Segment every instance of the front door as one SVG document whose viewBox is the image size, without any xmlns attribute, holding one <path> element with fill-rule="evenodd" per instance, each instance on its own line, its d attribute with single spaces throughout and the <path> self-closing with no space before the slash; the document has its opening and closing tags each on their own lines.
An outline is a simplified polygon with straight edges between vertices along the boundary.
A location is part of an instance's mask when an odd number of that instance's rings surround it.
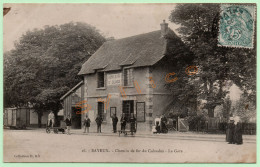
<svg viewBox="0 0 260 167">
<path fill-rule="evenodd" d="M 106 115 L 104 107 L 104 103 L 102 102 L 98 102 L 98 115 L 104 120 L 102 121 L 106 121 Z"/>
<path fill-rule="evenodd" d="M 134 114 L 134 101 L 132 100 L 126 100 L 128 101 L 123 101 L 123 113 L 126 117 L 129 122 L 130 118 L 130 117 L 133 112 Z"/>
</svg>

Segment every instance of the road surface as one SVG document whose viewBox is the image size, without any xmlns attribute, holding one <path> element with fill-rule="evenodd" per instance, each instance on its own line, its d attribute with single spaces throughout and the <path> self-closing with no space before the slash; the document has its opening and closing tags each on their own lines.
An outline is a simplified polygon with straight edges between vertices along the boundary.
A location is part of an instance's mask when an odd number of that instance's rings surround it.
<svg viewBox="0 0 260 167">
<path fill-rule="evenodd" d="M 48 134 L 43 130 L 4 130 L 4 162 L 134 162 L 144 163 L 146 162 L 153 163 L 151 162 L 178 163 L 190 162 L 197 163 L 201 163 L 205 162 L 209 163 L 213 162 L 226 163 L 238 163 L 242 162 L 253 163 L 256 161 L 256 143 L 255 136 L 248 138 L 244 138 L 244 144 L 240 145 L 226 144 L 224 135 L 219 135 L 219 137 L 215 137 L 211 135 L 195 135 L 197 134 L 189 135 L 183 134 L 179 135 L 169 134 L 147 135 L 125 136 L 118 137 L 118 134 L 104 133 L 98 134 L 93 132 L 89 134 L 84 134 L 80 131 L 74 132 L 70 135 L 62 134 L 56 134 L 52 133 Z"/>
</svg>

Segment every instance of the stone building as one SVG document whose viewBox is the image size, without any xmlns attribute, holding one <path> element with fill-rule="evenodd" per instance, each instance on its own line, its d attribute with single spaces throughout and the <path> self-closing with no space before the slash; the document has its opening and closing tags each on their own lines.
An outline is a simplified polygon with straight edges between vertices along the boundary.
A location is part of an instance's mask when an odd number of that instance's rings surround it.
<svg viewBox="0 0 260 167">
<path fill-rule="evenodd" d="M 102 116 L 105 124 L 112 124 L 111 115 L 116 114 L 120 118 L 123 112 L 128 118 L 132 112 L 137 119 L 138 130 L 150 130 L 152 122 L 156 116 L 165 113 L 168 106 L 173 100 L 171 92 L 165 88 L 167 74 L 176 81 L 176 77 L 173 72 L 177 72 L 176 63 L 178 58 L 188 59 L 189 55 L 184 52 L 187 48 L 181 40 L 168 26 L 165 21 L 161 24 L 161 30 L 151 32 L 116 40 L 108 41 L 101 46 L 83 65 L 79 73 L 84 79 L 84 103 L 88 106 L 83 115 L 88 114 L 91 120 L 94 120 L 98 114 Z"/>
</svg>

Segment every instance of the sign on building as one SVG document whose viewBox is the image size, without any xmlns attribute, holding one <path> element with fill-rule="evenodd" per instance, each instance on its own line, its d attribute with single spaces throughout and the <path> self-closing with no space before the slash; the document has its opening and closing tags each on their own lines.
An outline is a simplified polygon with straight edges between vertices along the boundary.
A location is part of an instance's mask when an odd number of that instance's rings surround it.
<svg viewBox="0 0 260 167">
<path fill-rule="evenodd" d="M 108 86 L 117 85 L 121 85 L 121 73 L 117 73 L 115 74 L 107 74 L 107 84 Z"/>
</svg>

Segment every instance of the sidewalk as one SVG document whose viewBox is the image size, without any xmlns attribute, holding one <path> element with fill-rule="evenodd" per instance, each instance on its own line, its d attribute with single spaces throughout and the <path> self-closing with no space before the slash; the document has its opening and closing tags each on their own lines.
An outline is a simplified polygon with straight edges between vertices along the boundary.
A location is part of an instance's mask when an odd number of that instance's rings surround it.
<svg viewBox="0 0 260 167">
<path fill-rule="evenodd" d="M 226 134 L 210 134 L 204 133 L 204 134 L 193 132 L 172 132 L 165 134 L 157 134 L 147 133 L 138 132 L 137 130 L 137 134 L 132 135 L 136 137 L 147 138 L 168 139 L 174 139 L 189 140 L 208 141 L 214 141 L 221 142 L 225 141 L 226 136 L 224 135 Z M 82 132 L 84 131 L 79 129 L 78 129 L 76 130 L 71 130 L 72 134 L 79 135 L 101 136 L 119 136 L 119 133 L 106 132 L 98 133 L 89 131 L 91 132 L 87 134 Z M 243 138 L 244 142 L 249 143 L 255 143 L 256 141 L 256 136 L 254 135 L 243 135 Z M 120 137 L 132 137 L 132 136 L 130 133 L 126 136 L 124 134 L 120 134 Z"/>
<path fill-rule="evenodd" d="M 226 137 L 225 134 L 211 134 L 199 132 L 186 132 L 170 131 L 169 133 L 165 134 L 152 134 L 151 132 L 147 131 L 138 131 L 138 129 L 137 128 L 137 133 L 134 135 L 135 137 L 146 138 L 169 139 L 188 140 L 207 141 L 224 142 Z M 112 130 L 112 126 L 106 125 L 102 126 L 102 133 L 97 133 L 97 129 L 95 124 L 91 124 L 90 131 L 90 133 L 83 133 L 84 129 L 71 129 L 72 136 L 73 135 L 81 135 L 100 136 L 119 136 L 119 133 L 113 133 Z M 256 143 L 256 135 L 243 135 L 244 144 L 245 143 Z M 30 130 L 44 131 L 45 132 L 44 128 L 39 129 L 37 128 L 27 128 Z M 120 137 L 132 137 L 131 133 L 126 136 L 124 134 L 120 134 Z"/>
</svg>

